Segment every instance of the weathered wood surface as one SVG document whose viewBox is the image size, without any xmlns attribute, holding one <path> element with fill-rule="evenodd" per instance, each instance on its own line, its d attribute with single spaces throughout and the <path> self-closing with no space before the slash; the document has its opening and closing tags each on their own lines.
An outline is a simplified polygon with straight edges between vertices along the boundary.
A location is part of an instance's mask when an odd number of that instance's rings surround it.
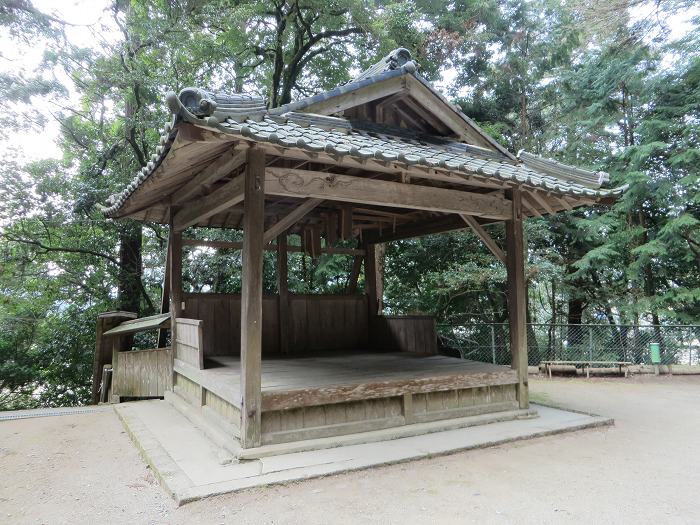
<svg viewBox="0 0 700 525">
<path fill-rule="evenodd" d="M 341 350 L 367 347 L 368 342 L 367 305 L 365 296 L 353 295 L 289 295 L 289 311 L 288 344 L 290 353 L 312 350 Z M 228 355 L 240 355 L 240 340 L 236 337 L 240 332 L 240 294 L 184 294 L 185 317 L 204 320 L 204 340 L 205 356 Z M 265 295 L 262 302 L 263 316 L 262 350 L 264 357 L 280 354 L 279 308 L 278 295 Z"/>
<path fill-rule="evenodd" d="M 159 349 L 137 350 L 118 352 L 117 364 L 113 367 L 112 384 L 112 396 L 125 397 L 163 397 L 165 390 L 170 389 L 171 377 L 170 368 L 171 352 L 170 348 L 157 348 Z"/>
<path fill-rule="evenodd" d="M 353 433 L 392 427 L 418 422 L 425 422 L 513 409 L 517 408 L 516 394 L 517 374 L 508 367 L 463 360 L 439 355 L 426 357 L 403 353 L 373 353 L 360 352 L 335 355 L 328 353 L 312 357 L 267 359 L 262 361 L 261 383 L 262 395 L 261 439 L 263 444 L 276 443 Z M 192 405 L 211 404 L 211 408 L 229 422 L 238 412 L 240 405 L 240 360 L 233 357 L 211 358 L 212 367 L 202 371 L 177 360 L 175 366 L 177 381 L 176 392 L 189 399 Z"/>
<path fill-rule="evenodd" d="M 263 243 L 267 244 L 290 228 L 311 211 L 324 201 L 321 199 L 307 199 L 289 213 L 274 224 L 266 231 L 264 232 L 263 239 Z"/>
<path fill-rule="evenodd" d="M 514 384 L 508 384 L 415 394 L 368 399 L 359 401 L 346 401 L 315 406 L 302 407 L 285 410 L 263 412 L 262 424 L 263 432 L 263 444 L 270 444 L 327 437 L 371 431 L 411 424 L 466 417 L 489 413 L 513 410 L 517 408 Z"/>
<path fill-rule="evenodd" d="M 356 399 L 364 399 L 394 395 L 405 392 L 421 392 L 450 389 L 460 385 L 468 387 L 517 383 L 517 373 L 508 367 L 459 359 L 442 355 L 424 356 L 399 352 L 374 353 L 368 352 L 345 353 L 338 355 L 328 352 L 313 356 L 266 359 L 262 361 L 262 386 L 263 396 L 281 394 L 282 398 L 291 392 L 294 399 L 321 403 L 338 402 L 337 393 L 348 394 Z M 210 358 L 216 366 L 199 371 L 182 363 L 175 367 L 226 400 L 238 405 L 237 394 L 239 386 L 240 359 L 226 356 Z"/>
<path fill-rule="evenodd" d="M 279 344 L 279 353 L 284 354 L 289 353 L 289 328 L 290 314 L 289 301 L 288 278 L 287 234 L 284 232 L 277 237 L 277 276 L 278 298 L 278 322 Z"/>
<path fill-rule="evenodd" d="M 174 219 L 174 226 L 176 231 L 180 232 L 188 227 L 198 223 L 243 201 L 244 197 L 244 176 L 238 176 L 216 189 L 212 193 L 200 198 L 194 202 L 189 203 L 176 213 Z"/>
<path fill-rule="evenodd" d="M 177 340 L 177 334 L 176 319 L 182 317 L 183 301 L 182 272 L 182 234 L 175 231 L 173 222 L 177 209 L 172 206 L 169 210 L 170 218 L 168 244 L 170 252 L 170 269 L 169 273 L 170 285 L 170 292 L 169 296 L 170 304 L 169 311 L 171 315 L 171 340 Z M 171 358 L 170 369 L 172 374 L 174 358 L 174 352 L 171 352 Z M 175 380 L 171 377 L 171 383 Z"/>
<path fill-rule="evenodd" d="M 474 217 L 467 215 L 460 215 L 465 222 L 482 241 L 493 255 L 497 257 L 502 263 L 506 264 L 506 255 L 500 247 L 488 233 Z"/>
<path fill-rule="evenodd" d="M 215 241 L 195 239 L 183 239 L 183 245 L 192 246 L 204 246 L 213 248 L 241 250 L 243 246 L 242 242 L 219 241 Z M 339 247 L 329 247 L 321 247 L 320 253 L 329 253 L 345 255 L 361 256 L 365 254 L 362 249 Z M 300 253 L 305 251 L 302 246 L 294 246 L 287 244 L 287 252 Z M 268 244 L 264 246 L 264 251 L 277 251 L 276 245 Z"/>
<path fill-rule="evenodd" d="M 136 318 L 137 314 L 130 312 L 108 312 L 99 315 L 96 324 L 96 344 L 95 353 L 93 361 L 93 367 L 91 391 L 91 404 L 97 404 L 100 400 L 100 391 L 104 365 L 112 363 L 112 349 L 113 343 L 112 338 L 104 335 L 104 333 L 124 322 Z M 130 343 L 128 338 L 124 338 L 119 342 L 122 346 L 121 350 L 125 350 Z"/>
<path fill-rule="evenodd" d="M 434 316 L 415 315 L 413 316 L 377 316 L 371 321 L 370 340 L 373 347 L 382 350 L 396 350 L 423 355 L 434 355 L 438 353 L 436 324 Z"/>
<path fill-rule="evenodd" d="M 526 323 L 527 295 L 527 284 L 525 278 L 525 254 L 521 192 L 519 187 L 509 191 L 512 201 L 512 215 L 510 220 L 506 221 L 507 289 L 507 300 L 509 319 L 509 333 L 512 358 L 512 367 L 516 370 L 518 377 L 518 398 L 520 409 L 529 408 L 528 381 L 528 357 Z"/>
<path fill-rule="evenodd" d="M 261 372 L 263 317 L 263 249 L 265 182 L 265 152 L 251 148 L 248 152 L 248 165 L 245 173 L 244 194 L 245 195 L 243 225 L 244 237 L 242 257 L 241 330 L 240 336 L 241 374 L 241 412 L 240 435 L 241 447 L 248 448 L 259 446 L 261 442 Z"/>
<path fill-rule="evenodd" d="M 516 374 L 511 370 L 504 369 L 498 372 L 480 372 L 458 373 L 442 376 L 415 377 L 410 379 L 379 380 L 365 383 L 328 386 L 276 392 L 276 391 L 263 392 L 263 411 L 282 410 L 303 406 L 312 406 L 359 400 L 400 396 L 407 393 L 414 394 L 423 394 L 432 392 L 489 386 L 514 384 L 517 380 Z"/>
<path fill-rule="evenodd" d="M 203 321 L 184 318 L 178 318 L 176 321 L 176 327 L 177 338 L 175 342 L 175 358 L 183 361 L 192 366 L 202 369 L 204 368 L 204 351 L 203 328 Z"/>
<path fill-rule="evenodd" d="M 265 182 L 267 194 L 285 197 L 305 197 L 411 209 L 482 216 L 487 218 L 503 220 L 511 217 L 511 203 L 502 196 L 482 194 L 442 188 L 423 186 L 322 172 L 285 168 L 267 168 Z"/>
</svg>

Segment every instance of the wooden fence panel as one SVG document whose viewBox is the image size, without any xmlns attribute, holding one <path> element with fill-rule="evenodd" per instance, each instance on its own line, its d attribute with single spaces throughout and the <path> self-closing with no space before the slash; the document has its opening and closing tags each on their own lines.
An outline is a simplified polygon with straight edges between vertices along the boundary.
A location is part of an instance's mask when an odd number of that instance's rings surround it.
<svg viewBox="0 0 700 525">
<path fill-rule="evenodd" d="M 122 397 L 136 397 L 140 398 L 155 397 L 162 397 L 170 385 L 170 348 L 157 348 L 159 349 L 137 350 L 119 352 L 116 366 L 113 371 L 112 380 L 112 395 Z"/>
<path fill-rule="evenodd" d="M 398 350 L 423 355 L 433 355 L 438 353 L 437 344 L 437 335 L 435 319 L 431 316 L 414 316 L 378 316 L 373 320 L 371 334 L 373 347 L 383 350 Z"/>
</svg>

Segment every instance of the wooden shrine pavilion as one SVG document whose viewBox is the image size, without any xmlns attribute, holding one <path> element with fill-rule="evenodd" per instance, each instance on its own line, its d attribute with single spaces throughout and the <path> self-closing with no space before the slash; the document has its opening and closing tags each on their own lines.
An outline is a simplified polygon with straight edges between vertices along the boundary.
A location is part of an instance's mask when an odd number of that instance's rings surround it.
<svg viewBox="0 0 700 525">
<path fill-rule="evenodd" d="M 407 49 L 397 49 L 352 81 L 327 92 L 269 110 L 261 99 L 239 94 L 226 95 L 191 87 L 166 98 L 174 120 L 166 126 L 155 154 L 123 192 L 110 198 L 105 216 L 170 224 L 163 315 L 140 319 L 125 313 L 104 314 L 98 324 L 97 372 L 106 362 L 112 365 L 111 400 L 164 395 L 191 417 L 202 418 L 239 445 L 238 457 L 251 457 L 276 444 L 335 437 L 340 445 L 344 437 L 394 428 L 397 436 L 467 425 L 471 416 L 487 414 L 516 417 L 530 412 L 528 399 L 523 219 L 611 201 L 625 188 L 601 189 L 608 175 L 572 167 L 523 152 L 515 156 L 490 137 L 421 77 Z M 381 243 L 464 228 L 471 228 L 507 269 L 511 367 L 440 356 L 433 317 L 383 315 Z M 242 294 L 188 293 L 182 287 L 182 246 L 242 249 Z M 290 295 L 287 284 L 287 252 L 300 250 L 313 257 L 330 252 L 354 257 L 347 295 Z M 124 336 L 141 330 L 170 328 L 172 347 L 137 352 L 123 346 Z M 201 240 L 184 235 L 195 227 L 242 229 L 243 243 Z M 263 294 L 263 250 L 277 251 L 277 294 Z M 504 221 L 507 241 L 501 248 L 484 226 Z M 365 288 L 357 291 L 358 276 L 364 270 Z M 301 236 L 300 246 L 288 242 L 289 235 Z"/>
</svg>

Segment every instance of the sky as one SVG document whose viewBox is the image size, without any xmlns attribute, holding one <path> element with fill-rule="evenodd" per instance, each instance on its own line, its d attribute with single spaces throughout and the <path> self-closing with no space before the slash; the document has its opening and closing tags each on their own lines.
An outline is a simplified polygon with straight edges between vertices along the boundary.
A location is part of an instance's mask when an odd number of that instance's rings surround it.
<svg viewBox="0 0 700 525">
<path fill-rule="evenodd" d="M 98 36 L 109 41 L 118 41 L 120 35 L 108 11 L 112 0 L 33 0 L 33 5 L 41 11 L 73 24 L 65 28 L 69 41 L 76 45 L 88 47 L 94 44 Z M 7 141 L 0 143 L 0 155 L 15 157 L 25 162 L 47 158 L 61 158 L 61 152 L 56 142 L 60 131 L 58 123 L 50 117 L 51 112 L 57 112 L 59 108 L 49 101 L 37 98 L 34 102 L 50 118 L 44 130 L 15 134 Z M 0 36 L 0 71 L 25 71 L 29 74 L 41 61 L 45 45 L 41 42 L 30 48 L 20 48 L 5 35 Z M 691 18 L 700 14 L 700 6 L 692 10 L 682 13 L 668 20 L 672 40 L 682 38 L 692 27 Z M 437 88 L 444 89 L 451 83 L 455 76 L 455 70 L 445 70 L 441 81 L 437 83 Z M 633 18 L 642 18 L 648 15 L 651 4 L 634 9 Z M 52 73 L 68 87 L 71 83 L 57 70 Z M 70 92 L 67 100 L 60 103 L 78 102 L 76 92 Z"/>
</svg>

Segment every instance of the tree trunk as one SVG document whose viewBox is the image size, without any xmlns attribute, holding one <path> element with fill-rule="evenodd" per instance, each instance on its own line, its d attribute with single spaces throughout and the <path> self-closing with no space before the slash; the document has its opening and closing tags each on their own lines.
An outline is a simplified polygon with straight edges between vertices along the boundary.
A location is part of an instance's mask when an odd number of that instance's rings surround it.
<svg viewBox="0 0 700 525">
<path fill-rule="evenodd" d="M 119 239 L 120 243 L 119 254 L 120 266 L 118 278 L 118 310 L 132 312 L 138 314 L 142 313 L 140 308 L 142 291 L 141 277 L 142 273 L 142 225 L 134 221 L 129 221 L 122 224 L 119 231 Z"/>
<path fill-rule="evenodd" d="M 585 308 L 585 304 L 583 300 L 579 298 L 570 298 L 568 302 L 568 308 L 567 319 L 568 329 L 567 338 L 569 345 L 581 344 L 583 334 L 580 326 L 574 326 L 582 324 L 582 320 L 583 312 Z"/>
</svg>

